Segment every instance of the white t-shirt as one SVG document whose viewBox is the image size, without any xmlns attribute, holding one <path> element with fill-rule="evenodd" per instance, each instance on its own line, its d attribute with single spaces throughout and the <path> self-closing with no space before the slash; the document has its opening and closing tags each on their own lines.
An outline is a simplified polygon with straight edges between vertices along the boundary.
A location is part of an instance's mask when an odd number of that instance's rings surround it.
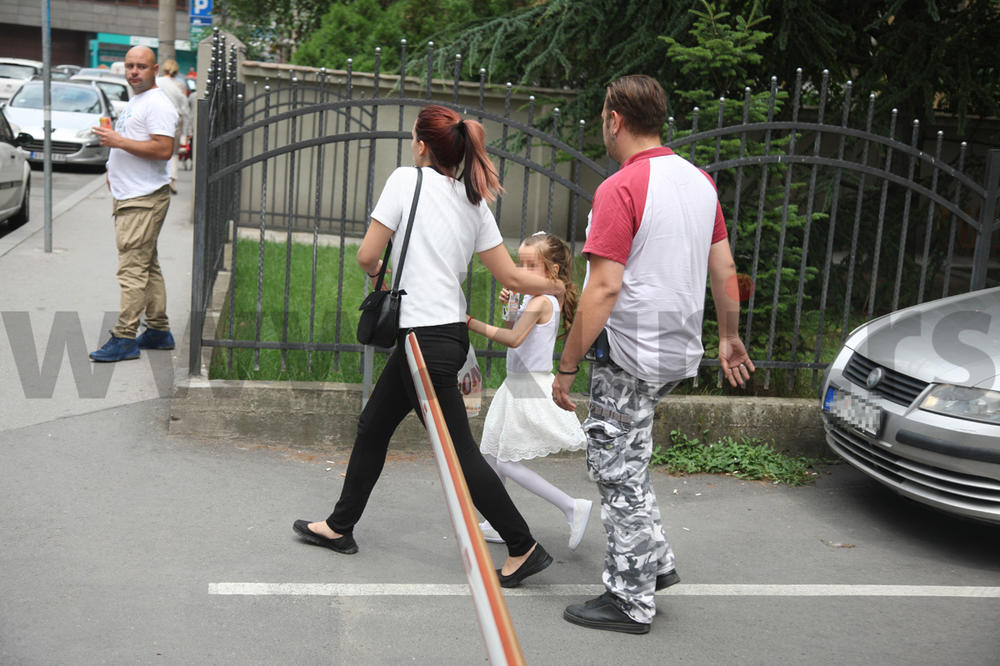
<svg viewBox="0 0 1000 666">
<path fill-rule="evenodd" d="M 154 134 L 174 138 L 178 117 L 177 110 L 164 92 L 158 88 L 152 88 L 132 98 L 115 123 L 115 130 L 125 138 L 147 142 Z M 119 201 L 147 195 L 170 183 L 169 160 L 154 160 L 138 157 L 122 149 L 112 148 L 106 165 L 112 194 Z"/>
<path fill-rule="evenodd" d="M 488 250 L 502 244 L 503 239 L 492 213 L 484 200 L 478 206 L 470 203 L 466 195 L 464 183 L 447 177 L 430 168 L 423 168 L 423 178 L 414 223 L 402 272 L 400 288 L 407 292 L 401 302 L 400 327 L 407 328 L 464 322 L 467 306 L 461 283 L 465 280 L 470 259 L 476 253 Z M 394 231 L 389 277 L 395 280 L 395 268 L 399 262 L 418 171 L 413 167 L 399 167 L 391 173 L 371 214 L 372 218 Z"/>
</svg>

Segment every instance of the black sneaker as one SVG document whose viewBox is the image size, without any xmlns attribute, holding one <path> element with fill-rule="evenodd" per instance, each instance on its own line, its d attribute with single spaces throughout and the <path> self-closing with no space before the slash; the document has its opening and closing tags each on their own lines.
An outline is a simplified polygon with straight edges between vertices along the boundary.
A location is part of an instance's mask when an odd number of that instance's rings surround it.
<svg viewBox="0 0 1000 666">
<path fill-rule="evenodd" d="M 680 582 L 680 578 L 675 569 L 665 573 L 657 575 L 655 583 L 655 590 L 659 591 Z"/>
<path fill-rule="evenodd" d="M 650 631 L 650 624 L 636 621 L 624 613 L 619 606 L 621 602 L 612 594 L 606 591 L 601 596 L 583 603 L 567 606 L 563 615 L 564 619 L 572 623 L 589 628 L 614 631 L 633 634 L 644 634 Z"/>
</svg>

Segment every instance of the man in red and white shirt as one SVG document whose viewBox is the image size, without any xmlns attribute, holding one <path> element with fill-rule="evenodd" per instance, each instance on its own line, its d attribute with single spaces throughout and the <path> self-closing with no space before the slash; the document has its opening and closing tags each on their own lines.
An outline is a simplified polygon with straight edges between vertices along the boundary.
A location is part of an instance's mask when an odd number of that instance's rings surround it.
<svg viewBox="0 0 1000 666">
<path fill-rule="evenodd" d="M 665 536 L 647 471 L 652 449 L 652 417 L 657 402 L 684 379 L 695 376 L 703 354 L 701 336 L 706 280 L 709 274 L 720 327 L 720 363 L 732 386 L 743 386 L 754 368 L 738 335 L 739 301 L 736 271 L 714 182 L 707 174 L 660 144 L 660 131 L 666 120 L 666 97 L 661 86 L 649 76 L 626 76 L 609 84 L 602 114 L 604 144 L 621 169 L 602 183 L 595 193 L 584 250 L 588 260 L 588 274 L 573 326 L 567 338 L 553 389 L 553 399 L 565 409 L 575 409 L 568 392 L 581 360 L 603 330 L 607 331 L 611 361 L 593 365 L 589 415 L 583 426 L 588 439 L 587 464 L 590 477 L 597 482 L 602 498 L 602 519 L 608 538 L 603 576 L 606 592 L 594 600 L 568 606 L 563 616 L 569 621 L 587 627 L 634 633 L 648 633 L 655 610 L 654 591 L 678 582 L 673 553 Z"/>
</svg>

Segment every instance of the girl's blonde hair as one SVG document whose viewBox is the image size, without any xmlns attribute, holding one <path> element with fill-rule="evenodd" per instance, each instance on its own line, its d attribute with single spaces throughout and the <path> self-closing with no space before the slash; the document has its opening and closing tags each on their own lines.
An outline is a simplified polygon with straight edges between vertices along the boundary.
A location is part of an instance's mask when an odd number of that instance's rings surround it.
<svg viewBox="0 0 1000 666">
<path fill-rule="evenodd" d="M 172 77 L 176 75 L 179 70 L 179 66 L 176 60 L 169 58 L 162 63 L 160 70 L 167 76 Z"/>
<path fill-rule="evenodd" d="M 579 291 L 572 277 L 572 258 L 569 248 L 565 242 L 555 235 L 544 232 L 539 232 L 523 240 L 522 245 L 535 248 L 549 273 L 555 268 L 556 279 L 562 281 L 565 287 L 561 311 L 564 330 L 560 338 L 565 338 L 572 326 L 579 299 Z"/>
</svg>

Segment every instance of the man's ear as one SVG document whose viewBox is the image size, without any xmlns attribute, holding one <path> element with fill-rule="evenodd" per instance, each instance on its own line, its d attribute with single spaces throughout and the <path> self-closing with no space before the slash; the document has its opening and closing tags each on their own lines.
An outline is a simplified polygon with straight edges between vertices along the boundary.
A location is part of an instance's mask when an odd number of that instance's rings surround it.
<svg viewBox="0 0 1000 666">
<path fill-rule="evenodd" d="M 622 115 L 618 112 L 613 110 L 609 112 L 609 128 L 613 134 L 617 134 L 623 127 Z"/>
</svg>

